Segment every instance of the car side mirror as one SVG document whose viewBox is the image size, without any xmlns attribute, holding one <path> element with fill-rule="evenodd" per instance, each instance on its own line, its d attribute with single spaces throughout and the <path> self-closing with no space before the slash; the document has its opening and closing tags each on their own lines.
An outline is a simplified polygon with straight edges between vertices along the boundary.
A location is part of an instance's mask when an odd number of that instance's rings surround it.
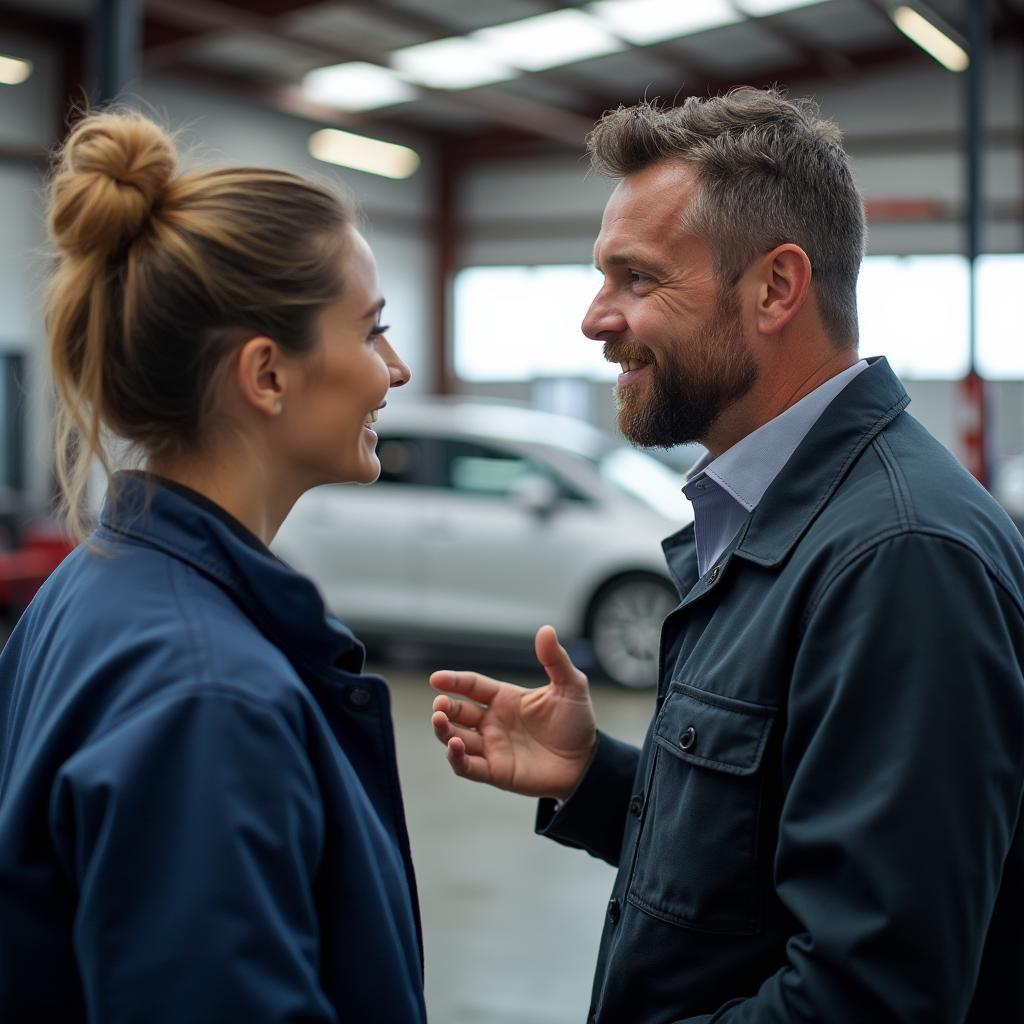
<svg viewBox="0 0 1024 1024">
<path fill-rule="evenodd" d="M 533 514 L 541 518 L 549 516 L 553 511 L 559 499 L 559 489 L 553 481 L 544 477 L 535 475 L 521 477 L 513 486 L 510 492 L 518 504 Z"/>
</svg>

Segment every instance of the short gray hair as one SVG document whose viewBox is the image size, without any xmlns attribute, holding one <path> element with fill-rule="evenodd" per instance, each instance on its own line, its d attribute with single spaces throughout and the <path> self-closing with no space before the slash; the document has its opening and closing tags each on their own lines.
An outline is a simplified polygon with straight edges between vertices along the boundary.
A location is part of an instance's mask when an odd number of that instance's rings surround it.
<svg viewBox="0 0 1024 1024">
<path fill-rule="evenodd" d="M 789 100 L 779 90 L 742 87 L 712 98 L 688 97 L 680 107 L 664 107 L 648 101 L 606 112 L 586 138 L 593 168 L 621 179 L 665 159 L 677 158 L 695 167 L 699 188 L 687 216 L 687 229 L 710 244 L 715 251 L 716 271 L 721 282 L 734 283 L 754 257 L 788 241 L 799 245 L 809 256 L 821 318 L 833 342 L 841 348 L 858 344 L 856 284 L 864 249 L 865 226 L 863 205 L 835 124 L 819 118 L 816 105 L 807 99 Z"/>
</svg>

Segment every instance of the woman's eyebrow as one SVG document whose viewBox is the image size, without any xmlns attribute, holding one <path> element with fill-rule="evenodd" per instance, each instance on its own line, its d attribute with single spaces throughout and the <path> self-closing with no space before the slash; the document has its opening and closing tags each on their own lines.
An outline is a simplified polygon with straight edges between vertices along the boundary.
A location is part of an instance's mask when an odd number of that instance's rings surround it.
<svg viewBox="0 0 1024 1024">
<path fill-rule="evenodd" d="M 386 303 L 386 299 L 381 296 L 367 312 L 362 315 L 362 319 L 366 319 L 378 316 L 381 311 L 384 307 Z"/>
</svg>

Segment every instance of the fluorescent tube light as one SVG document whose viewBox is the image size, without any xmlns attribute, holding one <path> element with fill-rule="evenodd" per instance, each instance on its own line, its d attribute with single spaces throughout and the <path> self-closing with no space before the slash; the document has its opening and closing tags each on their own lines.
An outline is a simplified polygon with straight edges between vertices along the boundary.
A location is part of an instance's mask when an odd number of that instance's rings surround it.
<svg viewBox="0 0 1024 1024">
<path fill-rule="evenodd" d="M 302 87 L 303 94 L 313 101 L 353 111 L 374 109 L 411 100 L 417 95 L 416 90 L 401 79 L 390 69 L 367 63 L 353 62 L 314 69 L 304 76 Z"/>
<path fill-rule="evenodd" d="M 0 55 L 0 84 L 9 85 L 18 85 L 28 79 L 34 67 L 30 61 L 23 59 L 5 55 Z"/>
<path fill-rule="evenodd" d="M 757 17 L 765 16 L 822 3 L 826 0 L 736 0 L 737 6 L 746 14 Z"/>
<path fill-rule="evenodd" d="M 420 163 L 418 153 L 406 147 L 336 129 L 324 129 L 314 133 L 309 139 L 309 151 L 313 157 L 323 161 L 381 176 L 396 179 L 406 178 L 415 172 Z"/>
<path fill-rule="evenodd" d="M 599 21 L 578 10 L 564 9 L 472 32 L 469 37 L 483 44 L 505 63 L 526 71 L 537 71 L 586 59 L 605 55 L 623 50 L 625 45 Z"/>
<path fill-rule="evenodd" d="M 452 37 L 396 50 L 391 56 L 392 65 L 407 79 L 433 88 L 457 90 L 471 88 L 518 77 L 517 71 L 499 59 L 483 44 L 461 37 Z"/>
<path fill-rule="evenodd" d="M 614 33 L 638 45 L 645 45 L 694 33 L 738 21 L 741 17 L 737 10 L 725 0 L 612 0 L 600 0 L 584 9 L 604 21 Z"/>
<path fill-rule="evenodd" d="M 935 25 L 915 10 L 906 6 L 898 6 L 890 12 L 890 16 L 897 28 L 921 48 L 950 71 L 959 72 L 964 71 L 969 65 L 968 53 Z"/>
</svg>

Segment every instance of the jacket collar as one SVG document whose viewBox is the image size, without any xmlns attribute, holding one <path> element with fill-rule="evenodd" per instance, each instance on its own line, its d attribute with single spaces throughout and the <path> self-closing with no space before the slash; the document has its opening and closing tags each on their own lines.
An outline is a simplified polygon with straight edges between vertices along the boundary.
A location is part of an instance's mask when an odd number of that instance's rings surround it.
<svg viewBox="0 0 1024 1024">
<path fill-rule="evenodd" d="M 281 649 L 296 668 L 322 673 L 336 667 L 360 673 L 365 651 L 350 630 L 327 612 L 315 584 L 286 565 L 239 524 L 229 523 L 227 513 L 216 514 L 207 505 L 151 477 L 121 472 L 115 474 L 94 538 L 97 543 L 124 538 L 159 550 L 185 563 L 223 588 L 271 641 Z"/>
<path fill-rule="evenodd" d="M 778 564 L 785 558 L 830 498 L 856 459 L 870 442 L 905 409 L 911 399 L 883 356 L 868 359 L 869 365 L 835 399 L 804 439 L 768 489 L 739 536 L 734 555 L 767 566 Z"/>
</svg>

